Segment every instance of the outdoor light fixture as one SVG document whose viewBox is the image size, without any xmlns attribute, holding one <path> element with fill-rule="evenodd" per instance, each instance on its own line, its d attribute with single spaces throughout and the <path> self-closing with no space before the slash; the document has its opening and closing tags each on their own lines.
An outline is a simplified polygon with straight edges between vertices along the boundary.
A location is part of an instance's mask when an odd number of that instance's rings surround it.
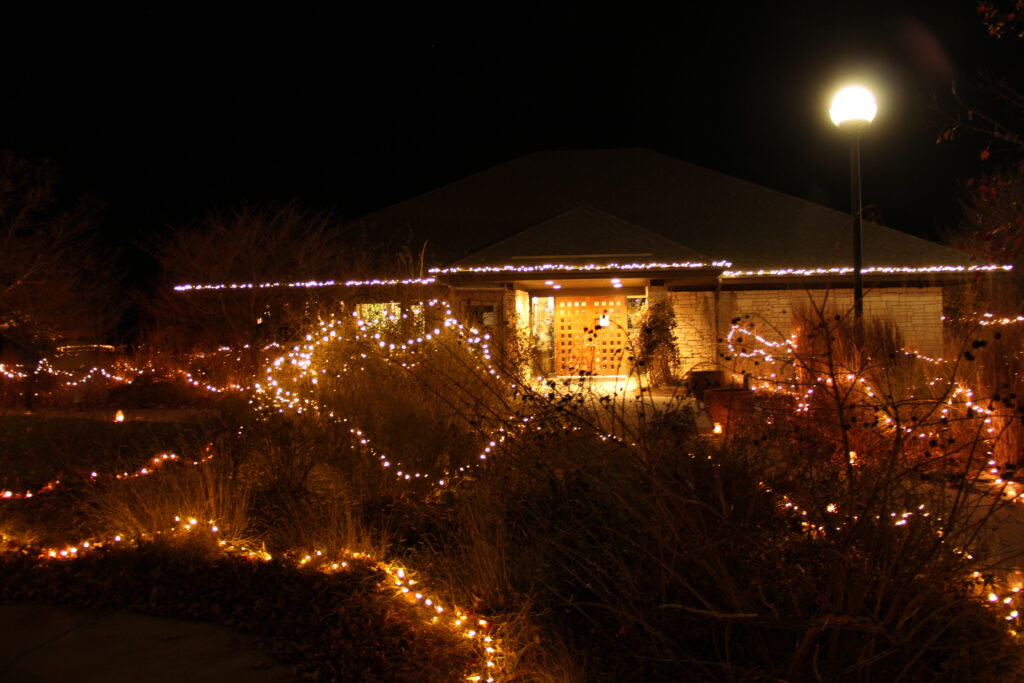
<svg viewBox="0 0 1024 683">
<path fill-rule="evenodd" d="M 829 113 L 832 121 L 837 127 L 861 127 L 871 123 L 877 112 L 877 105 L 871 92 L 861 86 L 852 86 L 841 89 L 834 97 Z"/>
<path fill-rule="evenodd" d="M 851 86 L 842 89 L 834 96 L 829 113 L 832 121 L 837 127 L 850 133 L 851 213 L 853 220 L 853 278 L 855 322 L 859 331 L 863 315 L 862 246 L 862 210 L 860 172 L 860 131 L 871 123 L 877 112 L 877 105 L 871 92 L 860 86 Z"/>
</svg>

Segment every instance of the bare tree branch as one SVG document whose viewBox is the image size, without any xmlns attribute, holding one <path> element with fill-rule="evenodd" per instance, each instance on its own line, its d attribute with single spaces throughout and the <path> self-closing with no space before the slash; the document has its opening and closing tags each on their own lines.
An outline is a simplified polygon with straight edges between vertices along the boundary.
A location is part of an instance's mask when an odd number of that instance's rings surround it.
<svg viewBox="0 0 1024 683">
<path fill-rule="evenodd" d="M 313 316 L 320 307 L 338 306 L 339 291 L 284 287 L 178 292 L 173 289 L 178 284 L 253 284 L 358 279 L 378 273 L 385 258 L 382 245 L 371 245 L 366 236 L 346 227 L 339 219 L 327 213 L 308 211 L 291 204 L 277 207 L 216 213 L 152 246 L 150 250 L 160 263 L 162 274 L 160 289 L 150 306 L 155 328 L 165 342 L 185 351 L 194 346 L 208 347 L 222 345 L 255 347 L 296 326 L 303 317 Z"/>
<path fill-rule="evenodd" d="M 62 341 L 96 340 L 111 328 L 119 310 L 111 271 L 96 255 L 89 234 L 94 222 L 88 207 L 80 199 L 68 204 L 58 195 L 55 171 L 47 165 L 28 162 L 8 152 L 0 154 L 0 342 L 37 354 Z"/>
</svg>

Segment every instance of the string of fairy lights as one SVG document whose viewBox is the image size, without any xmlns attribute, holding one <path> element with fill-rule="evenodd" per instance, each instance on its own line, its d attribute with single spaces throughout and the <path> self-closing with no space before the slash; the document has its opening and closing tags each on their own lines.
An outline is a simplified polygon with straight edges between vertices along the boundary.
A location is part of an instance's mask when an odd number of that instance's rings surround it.
<svg viewBox="0 0 1024 683">
<path fill-rule="evenodd" d="M 298 567 L 315 566 L 318 570 L 330 573 L 346 569 L 353 558 L 369 562 L 386 576 L 390 593 L 405 603 L 417 606 L 424 623 L 449 629 L 474 643 L 482 669 L 465 673 L 465 680 L 493 682 L 502 669 L 503 649 L 492 623 L 453 606 L 448 606 L 421 586 L 414 573 L 398 563 L 374 559 L 365 553 L 346 551 L 342 556 L 329 560 L 321 549 L 306 553 L 292 554 L 278 559 Z M 203 527 L 214 535 L 222 530 L 214 520 L 199 522 L 196 516 L 179 515 L 170 529 L 136 537 L 118 533 L 106 539 L 90 539 L 60 547 L 44 548 L 39 551 L 41 558 L 52 560 L 73 559 L 108 545 L 135 545 L 158 536 L 192 532 Z M 477 369 L 496 379 L 502 378 L 490 361 L 489 336 L 460 323 L 451 316 L 451 308 L 442 302 L 432 301 L 428 305 L 441 305 L 446 313 L 442 328 L 453 331 L 460 340 L 477 348 L 483 364 Z M 427 343 L 442 334 L 441 327 L 405 344 L 383 344 L 380 332 L 370 332 L 374 324 L 361 319 L 356 322 L 360 332 L 354 337 L 355 341 L 374 340 L 368 348 L 392 351 L 407 351 L 415 344 Z M 164 464 L 182 460 L 175 453 L 161 453 L 134 471 L 104 475 L 92 470 L 86 479 L 93 481 L 109 478 L 120 480 L 155 474 Z M 282 358 L 293 361 L 289 366 L 307 369 L 312 335 L 306 335 L 307 344 L 294 347 L 284 356 L 269 364 L 270 369 L 284 366 Z M 225 554 L 238 554 L 257 561 L 271 561 L 270 554 L 243 544 L 220 539 L 217 544 Z M 19 492 L 8 490 L 0 491 L 0 498 L 11 500 L 26 500 L 59 487 L 64 481 L 56 479 L 34 490 Z M 373 450 L 366 435 L 359 428 L 350 428 L 359 445 L 378 457 L 384 467 L 392 466 L 386 456 Z M 484 446 L 478 457 L 481 463 L 508 437 L 503 426 L 500 434 Z M 279 406 L 302 407 L 297 393 L 282 391 L 273 397 Z M 338 337 L 333 321 L 323 328 L 324 335 L 318 342 L 323 343 Z M 427 479 L 427 474 L 397 471 L 398 480 Z M 192 461 L 197 467 L 213 458 L 212 448 L 208 447 L 200 460 Z M 442 478 L 430 483 L 441 488 L 449 483 Z M 468 471 L 475 463 L 458 468 L 459 474 Z M 316 374 L 307 373 L 306 378 L 317 384 Z M 262 387 L 258 382 L 253 393 L 260 394 Z M 17 543 L 16 539 L 4 537 L 6 541 Z M 270 379 L 271 387 L 278 380 Z"/>
<path fill-rule="evenodd" d="M 998 435 L 997 420 L 1013 420 L 1016 415 L 1000 413 L 994 400 L 986 405 L 977 399 L 974 391 L 956 378 L 956 367 L 947 360 L 906 349 L 897 350 L 902 356 L 947 371 L 946 375 L 935 375 L 926 378 L 928 396 L 941 396 L 941 406 L 932 420 L 912 420 L 899 426 L 889 410 L 889 403 L 883 399 L 885 392 L 872 385 L 864 373 L 847 372 L 840 368 L 831 368 L 832 373 L 823 375 L 813 373 L 814 359 L 799 355 L 796 332 L 783 342 L 769 340 L 751 330 L 749 326 L 734 324 L 725 338 L 727 351 L 730 357 L 777 363 L 768 374 L 749 374 L 753 391 L 783 394 L 795 399 L 793 409 L 798 414 L 811 412 L 816 389 L 838 389 L 846 401 L 876 412 L 878 424 L 884 429 L 901 429 L 905 438 L 931 441 L 940 436 L 940 431 L 953 420 L 979 420 L 979 433 L 989 448 L 986 452 L 987 460 L 979 475 L 992 475 L 999 497 L 1024 504 L 1024 497 L 1015 484 L 1002 478 L 991 447 Z M 800 382 L 794 378 L 780 379 L 779 368 L 782 364 L 801 368 L 807 377 Z M 983 318 L 1004 325 L 1017 323 L 1015 319 L 998 319 L 990 315 Z"/>
<path fill-rule="evenodd" d="M 456 321 L 449 303 L 439 300 L 431 300 L 420 304 L 440 309 L 445 317 L 440 327 L 399 344 L 381 341 L 381 332 L 374 329 L 397 321 L 397 316 L 386 316 L 376 320 L 366 320 L 354 314 L 357 333 L 347 341 L 362 342 L 371 341 L 370 348 L 389 351 L 410 351 L 417 345 L 431 342 L 445 331 L 452 331 L 459 341 L 478 348 L 481 364 L 477 370 L 499 380 L 502 374 L 491 362 L 490 336 Z M 318 381 L 317 372 L 310 369 L 312 354 L 320 345 L 343 340 L 339 335 L 340 321 L 331 320 L 320 323 L 320 336 L 306 335 L 305 344 L 295 346 L 285 354 L 267 364 L 267 379 L 265 383 L 256 382 L 254 387 L 256 395 L 266 395 L 272 387 L 271 403 L 280 410 L 290 408 L 298 412 L 317 407 L 311 399 L 302 397 L 301 391 L 284 389 L 279 370 L 284 366 L 302 369 L 295 381 L 309 380 L 314 386 Z M 351 427 L 350 431 L 359 446 L 392 471 L 398 480 L 432 480 L 427 472 L 409 470 L 374 448 L 364 430 L 358 427 Z M 453 476 L 463 475 L 486 461 L 511 436 L 507 425 L 499 425 L 488 433 L 485 444 L 471 462 L 456 467 Z M 122 382 L 130 381 L 132 373 L 126 372 L 116 375 L 94 368 L 76 378 L 71 372 L 55 371 L 68 377 L 68 386 L 80 384 L 95 376 Z M 17 491 L 0 489 L 0 498 L 23 499 L 56 489 L 62 482 L 56 478 L 33 490 Z M 166 461 L 178 459 L 176 455 L 161 454 L 154 457 L 151 465 L 141 467 L 136 474 L 118 473 L 117 478 L 149 474 Z M 190 383 L 214 391 L 240 390 L 242 386 L 214 387 L 195 382 L 186 370 L 180 374 Z M 433 480 L 434 486 L 446 486 L 452 482 L 451 476 L 444 475 Z M 350 418 L 336 416 L 331 413 L 325 416 L 348 423 Z M 529 422 L 529 418 L 519 421 L 510 416 L 517 426 Z M 220 352 L 233 353 L 230 348 L 220 348 Z M 280 346 L 275 344 L 265 347 L 265 351 Z M 91 477 L 96 480 L 100 475 L 93 472 Z M 123 420 L 123 413 L 119 410 L 118 417 Z"/>
<path fill-rule="evenodd" d="M 256 283 L 179 284 L 173 288 L 179 292 L 202 291 L 235 290 L 256 290 L 286 288 L 298 288 L 302 289 L 323 288 L 391 287 L 398 286 L 430 285 L 436 282 L 434 277 L 426 278 L 388 279 L 348 280 L 343 281 L 329 280 L 320 281 L 316 280 L 289 282 L 272 281 Z"/>
<path fill-rule="evenodd" d="M 1009 272 L 1013 270 L 1013 265 L 986 264 L 988 265 L 940 265 L 912 267 L 908 266 L 872 266 L 860 268 L 863 275 L 909 275 L 982 273 Z M 726 278 L 773 277 L 800 277 L 843 276 L 853 274 L 853 267 L 819 267 L 817 268 L 788 268 L 741 270 L 725 270 L 721 275 Z"/>
<path fill-rule="evenodd" d="M 127 480 L 154 474 L 167 464 L 175 462 L 187 462 L 193 466 L 199 466 L 214 458 L 212 446 L 208 444 L 200 458 L 195 460 L 186 461 L 176 454 L 169 452 L 159 453 L 151 458 L 144 464 L 133 471 L 124 471 L 112 473 L 101 473 L 96 470 L 91 470 L 80 478 L 92 482 L 108 480 Z M 7 489 L 0 489 L 0 499 L 9 500 L 27 500 L 40 495 L 54 491 L 67 483 L 65 479 L 55 478 L 36 488 L 19 491 Z"/>
<path fill-rule="evenodd" d="M 409 313 L 393 314 L 367 320 L 354 311 L 349 321 L 333 318 L 321 321 L 315 331 L 306 335 L 304 341 L 266 364 L 265 377 L 254 385 L 254 393 L 258 400 L 280 412 L 290 410 L 299 413 L 312 410 L 322 417 L 350 424 L 350 417 L 336 415 L 333 410 L 320 404 L 307 390 L 318 385 L 325 375 L 335 376 L 364 369 L 359 363 L 371 352 L 393 365 L 410 370 L 418 365 L 417 354 L 424 345 L 451 342 L 464 345 L 475 352 L 478 364 L 472 369 L 478 376 L 500 381 L 503 374 L 494 364 L 490 346 L 491 336 L 457 320 L 449 303 L 438 298 L 415 304 L 420 310 L 436 312 L 437 325 L 427 330 L 426 324 L 418 335 L 396 338 L 392 328 L 410 320 Z M 429 481 L 433 487 L 439 488 L 451 485 L 455 479 L 484 464 L 497 449 L 531 420 L 509 416 L 508 422 L 485 431 L 484 444 L 473 460 L 438 475 L 412 469 L 374 447 L 364 427 L 348 426 L 355 444 L 402 481 Z M 331 360 L 323 350 L 349 345 L 350 355 Z M 514 390 L 517 384 L 510 382 L 507 387 Z"/>
<path fill-rule="evenodd" d="M 1021 637 L 1021 612 L 1024 608 L 1024 597 L 1020 594 L 1024 585 L 1018 575 L 1001 578 L 975 570 L 970 572 L 965 578 L 975 597 L 1007 623 L 1007 629 L 1012 637 Z M 823 511 L 830 517 L 843 518 L 840 523 L 827 526 L 810 520 L 809 511 L 796 503 L 787 495 L 781 494 L 778 498 L 780 508 L 794 516 L 799 522 L 802 531 L 813 538 L 820 538 L 832 532 L 842 532 L 846 523 L 858 522 L 858 515 L 843 515 L 836 503 L 828 503 Z M 924 504 L 920 504 L 915 509 L 889 513 L 888 517 L 896 527 L 906 528 L 915 519 L 926 520 L 932 516 Z M 953 553 L 967 560 L 975 559 L 970 553 L 960 548 L 954 548 Z M 938 537 L 942 538 L 942 530 L 940 526 L 935 532 Z M 761 481 L 761 487 L 765 490 L 771 492 L 770 488 Z M 875 515 L 875 521 L 881 521 L 881 515 Z M 935 521 L 941 523 L 942 517 L 934 517 Z"/>
<path fill-rule="evenodd" d="M 455 266 L 430 268 L 429 272 L 436 275 L 469 274 L 499 274 L 522 275 L 571 273 L 587 273 L 645 271 L 722 269 L 729 267 L 731 263 L 725 260 L 710 262 L 637 262 L 623 263 L 615 262 L 582 264 L 562 263 L 550 263 L 531 265 L 513 264 L 494 266 L 483 265 L 479 266 Z"/>
<path fill-rule="evenodd" d="M 130 384 L 144 377 L 181 379 L 185 384 L 213 394 L 236 393 L 246 391 L 249 387 L 237 382 L 227 381 L 219 384 L 203 377 L 187 365 L 211 358 L 214 354 L 208 353 L 194 353 L 183 362 L 169 362 L 159 367 L 151 360 L 137 365 L 126 359 L 118 359 L 112 367 L 92 366 L 68 370 L 55 367 L 55 360 L 44 358 L 34 365 L 0 363 L 0 380 L 22 382 L 32 376 L 46 378 L 52 382 L 44 387 L 36 387 L 37 392 L 42 389 L 51 391 L 72 390 L 90 387 L 101 388 Z M 222 360 L 229 360 L 238 355 L 234 350 L 223 348 L 218 353 Z"/>
<path fill-rule="evenodd" d="M 992 457 L 991 444 L 998 435 L 993 420 L 998 417 L 1014 419 L 1014 415 L 998 415 L 992 404 L 984 405 L 977 401 L 973 390 L 955 379 L 955 367 L 947 359 L 931 357 L 913 350 L 899 349 L 901 355 L 947 371 L 946 376 L 933 376 L 926 381 L 929 389 L 939 385 L 945 398 L 942 408 L 934 420 L 901 426 L 905 437 L 931 441 L 938 435 L 935 428 L 947 425 L 954 412 L 962 419 L 974 418 L 981 421 L 981 433 L 989 445 L 984 468 L 976 475 L 975 484 L 980 483 L 982 476 L 987 474 L 991 488 L 979 491 L 1015 503 L 1024 503 L 1024 496 L 1014 481 L 1004 480 L 997 462 Z M 835 381 L 846 380 L 847 385 L 842 393 L 849 402 L 871 406 L 881 414 L 881 425 L 896 429 L 893 417 L 884 412 L 884 401 L 873 400 L 882 394 L 862 376 L 855 373 L 845 374 L 841 371 L 827 377 L 817 376 L 801 392 L 798 381 L 780 381 L 777 371 L 754 378 L 753 390 L 787 394 L 796 398 L 794 412 L 810 413 L 815 388 L 831 388 Z M 1021 583 L 1017 578 L 984 576 L 979 572 L 973 572 L 969 582 L 978 598 L 1005 620 L 1010 634 L 1018 638 L 1020 629 Z M 725 338 L 729 355 L 744 359 L 755 359 L 783 364 L 799 362 L 796 334 L 783 341 L 771 341 L 735 324 Z M 796 514 L 804 531 L 813 536 L 827 534 L 826 526 L 807 521 L 807 512 L 785 497 L 784 508 Z M 981 325 L 1014 325 L 1024 321 L 1024 317 L 1002 317 L 989 313 L 976 316 L 973 320 Z M 891 513 L 895 526 L 906 526 L 913 512 Z M 829 505 L 828 513 L 838 512 L 834 503 Z M 925 516 L 929 514 L 922 506 L 916 513 Z M 851 463 L 856 463 L 856 453 L 850 452 Z M 936 531 L 941 538 L 941 528 Z"/>
<path fill-rule="evenodd" d="M 853 267 L 791 267 L 787 268 L 731 270 L 732 262 L 725 260 L 714 261 L 650 262 L 614 262 L 518 264 L 436 267 L 429 269 L 430 277 L 356 280 L 332 280 L 199 283 L 177 284 L 174 289 L 180 292 L 248 290 L 260 290 L 286 288 L 340 288 L 418 286 L 442 284 L 436 276 L 472 274 L 479 275 L 501 274 L 526 276 L 563 274 L 717 270 L 724 278 L 845 276 L 853 272 Z M 864 275 L 903 275 L 958 274 L 1008 272 L 1013 269 L 1013 265 L 987 264 L 966 265 L 892 266 L 868 266 L 861 269 Z"/>
<path fill-rule="evenodd" d="M 311 406 L 311 399 L 301 396 L 301 392 L 285 389 L 274 373 L 285 364 L 303 369 L 298 378 L 317 383 L 317 372 L 310 372 L 311 356 L 319 345 L 335 341 L 338 337 L 336 320 L 321 323 L 320 336 L 307 335 L 305 345 L 293 347 L 289 352 L 268 365 L 266 386 L 273 389 L 272 400 L 280 410 L 286 407 L 300 411 Z M 768 362 L 792 355 L 796 350 L 795 336 L 777 343 L 734 325 L 726 337 L 727 346 L 732 354 L 745 358 L 761 358 Z M 425 303 L 429 306 L 441 306 L 444 310 L 443 328 L 458 331 L 462 341 L 479 345 L 485 362 L 484 371 L 498 378 L 499 372 L 490 362 L 489 336 L 459 323 L 452 316 L 451 306 L 444 302 L 434 300 Z M 384 342 L 379 331 L 374 331 L 374 322 L 361 319 L 355 314 L 359 331 L 352 340 L 375 342 L 377 349 L 390 352 L 411 350 L 415 345 L 429 342 L 442 332 L 440 328 L 401 343 Z M 942 409 L 943 416 L 948 416 L 950 406 L 959 406 L 962 410 L 985 414 L 989 433 L 996 433 L 991 423 L 994 411 L 973 401 L 973 392 L 960 384 L 951 390 L 948 405 Z M 793 394 L 793 382 L 781 380 L 774 373 L 769 376 L 758 377 L 753 389 Z M 75 385 L 86 382 L 95 377 L 120 381 L 128 381 L 128 373 L 117 374 L 94 368 L 77 378 L 69 377 L 68 384 Z M 378 458 L 384 466 L 390 467 L 391 462 L 387 456 L 374 450 L 364 430 L 353 426 L 351 430 L 361 445 Z M 496 430 L 490 443 L 478 457 L 485 461 L 491 449 L 510 437 L 502 425 Z M 796 408 L 798 412 L 809 410 L 814 387 L 807 387 Z M 398 479 L 429 479 L 426 472 L 410 472 L 395 468 Z M 946 363 L 942 358 L 935 359 L 917 352 L 900 350 L 906 355 L 937 364 Z M 867 398 L 875 398 L 878 394 L 861 376 L 856 379 Z M 908 427 L 904 427 L 908 434 L 927 439 L 935 435 Z M 1015 319 L 997 319 L 991 314 L 985 314 L 982 319 L 993 319 L 992 324 L 1013 324 Z M 241 385 L 231 385 L 225 388 L 206 385 L 209 391 L 240 390 Z M 738 343 L 740 336 L 758 341 L 760 348 Z M 188 383 L 200 385 L 187 371 L 182 373 Z M 267 393 L 262 384 L 255 383 L 256 394 Z M 818 377 L 818 383 L 827 385 L 832 379 Z M 929 383 L 933 386 L 946 378 L 936 377 Z M 49 490 L 51 482 L 36 491 Z M 14 491 L 0 491 L 0 495 L 7 493 L 14 497 Z M 885 416 L 885 424 L 892 424 L 893 420 Z M 395 322 L 394 315 L 386 322 Z M 32 494 L 28 490 L 18 495 Z M 43 362 L 42 367 L 53 367 Z M 19 377 L 14 372 L 7 376 Z M 440 478 L 447 483 L 451 478 Z"/>
<path fill-rule="evenodd" d="M 370 562 L 386 576 L 391 593 L 404 602 L 418 607 L 425 623 L 450 629 L 475 643 L 484 669 L 465 673 L 465 680 L 492 682 L 502 669 L 502 646 L 493 633 L 493 625 L 485 619 L 470 616 L 465 610 L 447 605 L 423 588 L 413 572 L 399 564 L 375 559 L 361 552 L 348 552 L 342 557 L 328 559 L 321 550 L 281 559 L 299 567 L 313 565 L 327 573 L 344 570 L 354 558 Z M 116 534 L 107 539 L 87 540 L 57 548 L 45 548 L 40 551 L 42 557 L 55 560 L 76 558 L 94 549 L 113 544 L 133 544 L 149 540 L 149 536 L 133 538 L 125 534 Z M 454 331 L 463 341 L 480 349 L 480 357 L 486 363 L 490 361 L 489 337 L 459 323 L 451 315 L 451 309 L 445 306 L 444 328 Z M 442 333 L 441 327 L 403 345 L 383 345 L 379 331 L 370 333 L 373 323 L 359 319 L 357 341 L 372 340 L 377 343 L 366 347 L 389 351 L 407 350 L 414 345 L 429 342 Z M 308 359 L 314 337 L 307 335 L 306 344 L 294 347 L 285 355 L 268 364 L 271 376 L 289 360 L 289 366 L 309 370 Z M 221 530 L 213 519 L 201 524 L 195 516 L 182 515 L 175 520 L 176 525 L 164 534 L 187 533 L 203 527 L 215 534 Z M 116 480 L 154 474 L 164 463 L 180 460 L 175 454 L 160 454 L 134 472 L 122 472 L 112 475 Z M 225 553 L 243 555 L 256 561 L 271 561 L 270 554 L 246 545 L 220 539 L 218 544 Z M 274 401 L 281 407 L 301 408 L 303 404 L 298 393 L 283 390 L 274 394 Z M 43 491 L 54 490 L 62 481 L 56 479 L 33 492 L 0 492 L 0 496 L 10 499 L 26 499 Z M 337 338 L 336 321 L 325 324 L 319 344 Z M 479 456 L 482 461 L 507 437 L 503 434 L 485 446 Z M 359 428 L 351 428 L 361 447 L 372 449 L 365 434 Z M 395 475 L 402 480 L 426 478 L 424 473 L 399 472 Z M 489 376 L 501 378 L 495 367 L 488 365 L 481 369 Z M 192 462 L 198 466 L 214 456 L 210 450 L 201 460 Z M 303 376 L 315 384 L 318 378 L 310 371 Z M 392 465 L 383 454 L 378 454 L 383 467 Z M 96 480 L 103 478 L 98 472 L 91 472 L 89 479 Z M 447 482 L 442 479 L 431 483 L 443 487 Z M 268 386 L 281 385 L 272 376 Z M 263 387 L 257 382 L 254 393 L 261 393 Z"/>
<path fill-rule="evenodd" d="M 415 367 L 417 350 L 451 335 L 474 350 L 480 361 L 475 371 L 501 381 L 502 375 L 493 363 L 489 335 L 456 320 L 447 301 L 431 300 L 421 305 L 441 311 L 441 320 L 430 331 L 393 342 L 385 330 L 401 320 L 397 315 L 368 321 L 354 314 L 354 332 L 345 333 L 346 327 L 338 320 L 323 321 L 316 331 L 267 364 L 263 378 L 252 386 L 254 398 L 283 412 L 325 411 L 308 392 L 329 370 L 318 365 L 317 352 L 342 341 L 353 343 L 360 351 L 331 370 L 347 373 L 372 352 L 401 367 Z M 466 675 L 468 680 L 492 681 L 501 667 L 502 649 L 493 634 L 493 625 L 456 608 L 444 606 L 423 590 L 409 569 L 354 552 L 330 559 L 319 549 L 290 559 L 298 567 L 313 565 L 323 572 L 343 571 L 351 560 L 360 559 L 373 563 L 387 576 L 396 597 L 420 606 L 425 622 L 450 628 L 479 643 L 486 669 Z M 434 487 L 446 487 L 454 477 L 489 459 L 504 443 L 517 436 L 517 431 L 504 424 L 497 428 L 475 462 L 442 476 L 410 471 L 376 449 L 362 427 L 349 425 L 355 444 L 404 481 L 422 480 Z M 735 325 L 726 336 L 727 349 L 738 357 L 762 359 L 768 362 L 785 362 L 798 352 L 796 335 L 782 341 L 773 341 Z M 993 408 L 979 404 L 972 390 L 960 384 L 949 386 L 941 415 L 946 418 L 952 411 L 981 419 L 987 434 L 997 433 L 991 419 L 998 416 Z M 1012 634 L 1017 636 L 1020 585 L 1009 585 L 996 591 L 992 579 L 972 575 L 987 592 L 982 597 L 991 608 L 999 610 Z M 809 412 L 815 386 L 795 390 L 795 383 L 773 373 L 758 377 L 752 389 L 795 395 L 795 412 Z M 41 550 L 43 558 L 68 559 L 109 544 L 137 544 L 152 537 L 116 534 L 112 537 Z M 91 471 L 89 479 L 128 479 L 155 474 L 164 464 L 182 460 L 173 453 L 160 453 L 135 471 L 101 475 Z M 882 394 L 861 376 L 840 374 L 814 377 L 819 388 L 841 381 L 871 399 Z M 201 528 L 216 535 L 221 529 L 212 519 L 201 523 L 194 516 L 177 517 L 174 526 L 155 535 L 193 532 Z M 831 532 L 825 525 L 806 521 L 807 512 L 786 496 L 780 496 L 780 506 L 805 519 L 801 528 L 815 537 Z M 80 376 L 65 375 L 70 382 L 125 381 L 131 373 L 111 373 L 94 367 Z M 274 558 L 245 544 L 219 539 L 222 551 L 264 561 Z M 23 500 L 55 489 L 63 482 L 56 479 L 32 491 L 0 490 L 0 499 Z M 914 516 L 928 517 L 923 506 L 916 510 L 890 513 L 895 526 L 906 526 Z M 1024 322 L 1024 317 L 1004 318 L 986 313 L 980 324 L 1006 325 Z M 938 367 L 946 367 L 948 361 L 904 349 L 899 352 Z M 935 435 L 918 425 L 899 425 L 909 437 L 925 439 Z M 15 380 L 23 379 L 26 373 L 12 366 L 0 366 L 0 376 Z M 1013 500 L 1021 500 L 1012 483 L 996 479 Z M 349 424 L 349 418 L 327 411 L 319 413 Z M 191 464 L 198 466 L 214 456 L 209 451 Z M 531 418 L 518 417 L 509 425 L 528 424 Z M 825 512 L 838 516 L 842 513 L 832 503 Z M 953 382 L 949 377 L 933 377 L 932 383 Z M 991 475 L 1000 473 L 994 461 L 988 461 Z M 895 428 L 893 419 L 887 416 L 882 425 Z M 528 390 L 506 379 L 510 387 Z M 243 390 L 238 385 L 220 390 Z M 199 381 L 185 374 L 188 382 Z"/>
<path fill-rule="evenodd" d="M 466 679 L 476 681 L 493 681 L 502 656 L 500 644 L 490 633 L 492 626 L 487 620 L 469 617 L 463 610 L 445 608 L 436 597 L 430 597 L 406 568 L 394 563 L 374 561 L 379 568 L 388 575 L 396 593 L 405 600 L 423 606 L 433 625 L 450 618 L 450 628 L 460 629 L 465 638 L 478 640 L 485 671 L 467 674 Z M 403 344 L 384 343 L 379 332 L 372 330 L 374 322 L 360 319 L 356 323 L 359 333 L 352 338 L 357 341 L 373 340 L 369 348 L 390 352 L 410 350 L 414 345 L 426 343 L 437 338 L 447 329 L 461 341 L 476 348 L 481 362 L 476 370 L 496 380 L 502 379 L 499 371 L 491 362 L 489 336 L 452 318 L 451 308 L 444 302 L 430 301 L 427 306 L 440 306 L 446 315 L 441 327 Z M 112 544 L 131 544 L 150 539 L 152 534 L 134 538 L 124 534 L 116 534 L 108 539 L 88 540 L 56 548 L 42 549 L 42 557 L 56 560 L 80 557 L 83 553 Z M 316 385 L 317 375 L 310 371 L 309 357 L 314 335 L 307 335 L 306 344 L 293 347 L 288 353 L 268 364 L 271 369 L 290 366 L 306 370 L 305 378 Z M 475 461 L 459 467 L 455 474 L 463 474 L 487 460 L 511 435 L 503 425 L 495 437 L 485 443 Z M 121 472 L 110 476 L 117 480 L 155 474 L 164 463 L 180 460 L 175 454 L 160 454 L 134 472 Z M 316 561 L 329 570 L 344 569 L 348 563 L 344 559 L 327 562 L 320 550 L 298 558 L 296 567 Z M 221 540 L 219 545 L 226 551 L 236 551 L 252 559 L 268 561 L 272 558 L 263 551 Z M 300 402 L 298 393 L 283 390 L 275 393 L 273 399 L 282 407 L 302 408 L 311 404 Z M 351 433 L 358 438 L 358 443 L 377 456 L 384 467 L 392 466 L 386 456 L 373 450 L 364 432 L 357 428 L 351 428 Z M 34 492 L 0 494 L 9 499 L 27 499 L 43 491 L 55 490 L 62 480 L 54 480 Z M 178 525 L 171 530 L 187 532 L 202 526 L 195 517 L 183 516 L 174 520 Z M 317 343 L 325 343 L 338 338 L 335 320 L 324 325 Z M 428 479 L 424 473 L 401 472 L 395 473 L 399 480 Z M 206 525 L 213 534 L 219 531 L 218 525 L 211 519 Z M 434 487 L 443 487 L 449 483 L 444 478 L 430 482 Z M 199 465 L 214 457 L 209 451 L 204 458 L 191 464 Z M 94 471 L 88 476 L 92 481 L 106 478 Z M 270 370 L 269 386 L 280 385 Z M 519 418 L 519 424 L 528 424 L 531 418 Z M 351 557 L 368 557 L 364 554 L 351 553 Z M 385 322 L 396 322 L 393 317 Z"/>
</svg>

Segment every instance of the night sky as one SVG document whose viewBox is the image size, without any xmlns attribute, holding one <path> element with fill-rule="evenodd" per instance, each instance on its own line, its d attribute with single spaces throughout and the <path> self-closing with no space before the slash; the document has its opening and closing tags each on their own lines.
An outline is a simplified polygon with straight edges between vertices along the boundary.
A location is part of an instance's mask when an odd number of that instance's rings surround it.
<svg viewBox="0 0 1024 683">
<path fill-rule="evenodd" d="M 956 221 L 958 193 L 965 179 L 1006 160 L 999 155 L 982 165 L 979 139 L 935 145 L 942 114 L 930 102 L 948 92 L 951 77 L 966 83 L 982 69 L 1010 76 L 1019 73 L 1022 44 L 988 38 L 970 1 L 913 3 L 733 2 L 718 8 L 664 1 L 645 11 L 620 2 L 614 10 L 579 9 L 567 4 L 479 3 L 473 12 L 431 6 L 412 13 L 396 3 L 360 13 L 343 10 L 211 16 L 195 10 L 134 9 L 132 14 L 9 18 L 3 27 L 4 91 L 0 145 L 28 156 L 46 156 L 61 165 L 72 189 L 99 197 L 105 206 L 104 233 L 109 243 L 132 245 L 219 208 L 293 199 L 352 218 L 524 153 L 542 149 L 641 146 L 844 210 L 848 202 L 847 144 L 827 120 L 828 97 L 839 77 L 857 72 L 868 75 L 880 99 L 880 113 L 863 144 L 864 200 L 873 216 L 899 229 L 929 237 Z"/>
</svg>

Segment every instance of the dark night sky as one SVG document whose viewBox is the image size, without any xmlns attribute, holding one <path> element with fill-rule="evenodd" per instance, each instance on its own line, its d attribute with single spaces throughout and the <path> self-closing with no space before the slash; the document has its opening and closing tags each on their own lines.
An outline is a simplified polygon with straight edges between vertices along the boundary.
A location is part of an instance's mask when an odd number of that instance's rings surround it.
<svg viewBox="0 0 1024 683">
<path fill-rule="evenodd" d="M 966 81 L 984 67 L 1005 75 L 1019 72 L 1020 44 L 987 38 L 970 1 L 918 3 L 734 2 L 715 10 L 662 1 L 645 10 L 620 2 L 615 10 L 579 9 L 567 4 L 479 3 L 473 12 L 432 7 L 411 14 L 397 3 L 364 14 L 314 11 L 216 17 L 189 10 L 142 9 L 112 16 L 7 18 L 0 54 L 6 63 L 0 146 L 56 160 L 76 189 L 90 192 L 106 203 L 105 232 L 112 243 L 135 241 L 197 218 L 209 209 L 292 199 L 351 218 L 523 153 L 541 149 L 640 145 L 828 205 L 845 209 L 848 195 L 846 144 L 827 120 L 828 93 L 839 75 L 859 70 L 875 79 L 882 109 L 864 144 L 864 197 L 880 220 L 926 237 L 955 220 L 960 183 L 980 170 L 978 141 L 936 146 L 939 116 L 928 103 L 933 92 L 947 93 L 950 73 Z"/>
</svg>

